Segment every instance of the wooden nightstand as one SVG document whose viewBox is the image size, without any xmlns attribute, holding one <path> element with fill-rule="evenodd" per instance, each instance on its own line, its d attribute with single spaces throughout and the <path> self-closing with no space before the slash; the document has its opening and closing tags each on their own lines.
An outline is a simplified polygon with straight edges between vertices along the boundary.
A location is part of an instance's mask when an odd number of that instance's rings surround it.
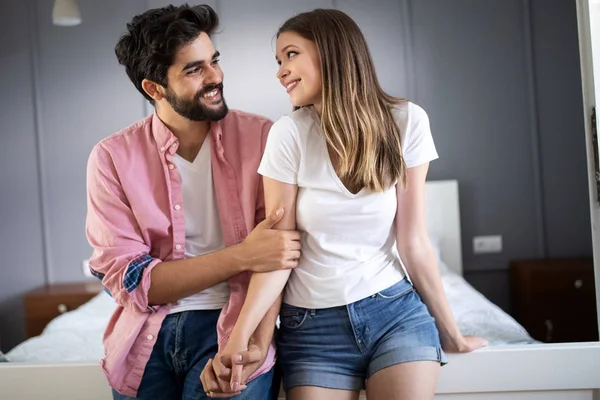
<svg viewBox="0 0 600 400">
<path fill-rule="evenodd" d="M 91 299 L 101 291 L 103 286 L 98 282 L 84 282 L 82 283 L 74 283 L 47 285 L 33 290 L 25 294 L 24 300 L 26 335 L 29 338 L 41 334 L 46 325 L 53 319 L 61 314 L 75 309 Z"/>
<path fill-rule="evenodd" d="M 545 342 L 567 342 L 598 341 L 598 330 L 593 262 L 592 258 L 565 258 L 563 259 L 548 259 L 518 260 L 510 262 L 511 313 L 535 339 Z"/>
</svg>

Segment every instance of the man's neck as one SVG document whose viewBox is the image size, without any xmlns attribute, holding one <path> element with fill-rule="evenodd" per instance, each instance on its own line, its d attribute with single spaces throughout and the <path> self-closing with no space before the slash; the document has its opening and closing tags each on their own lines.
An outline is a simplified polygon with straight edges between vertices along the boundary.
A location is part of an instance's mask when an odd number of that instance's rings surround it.
<svg viewBox="0 0 600 400">
<path fill-rule="evenodd" d="M 158 116 L 161 120 L 171 131 L 177 137 L 179 144 L 177 154 L 188 161 L 193 162 L 206 138 L 210 127 L 210 122 L 204 121 L 193 121 L 181 116 L 171 109 L 165 109 L 157 108 L 156 111 Z"/>
</svg>

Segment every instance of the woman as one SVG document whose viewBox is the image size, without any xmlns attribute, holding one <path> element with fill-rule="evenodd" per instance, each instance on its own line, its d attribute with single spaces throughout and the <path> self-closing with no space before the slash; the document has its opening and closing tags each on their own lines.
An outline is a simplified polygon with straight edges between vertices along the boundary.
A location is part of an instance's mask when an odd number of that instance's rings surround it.
<svg viewBox="0 0 600 400">
<path fill-rule="evenodd" d="M 281 328 L 278 340 L 279 359 L 284 373 L 284 387 L 289 399 L 357 399 L 359 391 L 366 387 L 368 399 L 431 399 L 434 395 L 440 366 L 445 363 L 445 352 L 468 352 L 486 345 L 486 340 L 461 334 L 446 300 L 434 252 L 427 235 L 423 206 L 424 186 L 429 163 L 438 157 L 425 111 L 416 105 L 388 95 L 380 88 L 365 39 L 355 22 L 341 11 L 320 9 L 297 15 L 284 23 L 277 33 L 276 57 L 280 67 L 276 76 L 286 89 L 296 110 L 276 122 L 271 129 L 259 172 L 263 175 L 267 214 L 278 208 L 284 208 L 284 216 L 275 229 L 302 230 L 302 255 L 296 270 L 257 274 L 252 277 L 246 302 L 223 353 L 225 357 L 245 350 L 250 336 L 272 304 L 278 300 L 287 282 L 280 313 Z M 402 270 L 401 261 L 410 276 L 410 282 Z"/>
</svg>

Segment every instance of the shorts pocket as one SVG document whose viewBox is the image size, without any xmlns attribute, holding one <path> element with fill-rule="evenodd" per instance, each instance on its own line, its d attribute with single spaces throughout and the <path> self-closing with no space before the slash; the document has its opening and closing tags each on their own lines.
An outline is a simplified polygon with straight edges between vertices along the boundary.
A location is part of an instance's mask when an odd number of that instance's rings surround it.
<svg viewBox="0 0 600 400">
<path fill-rule="evenodd" d="M 300 328 L 303 325 L 307 318 L 309 311 L 308 309 L 293 306 L 289 305 L 283 304 L 280 313 L 280 323 L 283 328 L 292 330 Z"/>
<path fill-rule="evenodd" d="M 415 290 L 413 285 L 405 278 L 397 283 L 377 293 L 377 296 L 386 299 L 396 299 L 408 294 Z"/>
</svg>

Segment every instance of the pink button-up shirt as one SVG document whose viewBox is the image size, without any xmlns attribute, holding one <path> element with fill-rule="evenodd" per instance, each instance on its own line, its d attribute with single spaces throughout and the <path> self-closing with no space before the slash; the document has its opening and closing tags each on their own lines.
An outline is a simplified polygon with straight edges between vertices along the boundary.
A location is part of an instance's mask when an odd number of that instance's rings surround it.
<svg viewBox="0 0 600 400">
<path fill-rule="evenodd" d="M 90 269 L 99 278 L 118 305 L 108 324 L 104 337 L 105 356 L 100 362 L 112 388 L 125 395 L 135 397 L 162 323 L 171 305 L 148 306 L 148 292 L 151 284 L 151 271 L 159 262 L 184 259 L 185 246 L 185 225 L 182 186 L 179 174 L 172 161 L 178 147 L 178 140 L 154 113 L 125 129 L 106 138 L 96 145 L 90 155 L 87 171 L 88 210 L 86 228 L 87 237 L 94 250 L 90 262 Z M 211 159 L 220 219 L 225 245 L 230 246 L 241 242 L 265 215 L 262 180 L 257 171 L 272 122 L 266 118 L 231 109 L 223 120 L 211 124 L 210 130 L 213 142 Z M 245 299 L 250 273 L 245 272 L 229 278 L 230 298 L 222 310 L 217 327 L 219 350 L 225 345 Z M 270 370 L 274 363 L 275 349 L 272 343 L 265 362 L 249 379 L 254 378 Z M 140 264 L 139 274 L 130 275 Z"/>
</svg>

